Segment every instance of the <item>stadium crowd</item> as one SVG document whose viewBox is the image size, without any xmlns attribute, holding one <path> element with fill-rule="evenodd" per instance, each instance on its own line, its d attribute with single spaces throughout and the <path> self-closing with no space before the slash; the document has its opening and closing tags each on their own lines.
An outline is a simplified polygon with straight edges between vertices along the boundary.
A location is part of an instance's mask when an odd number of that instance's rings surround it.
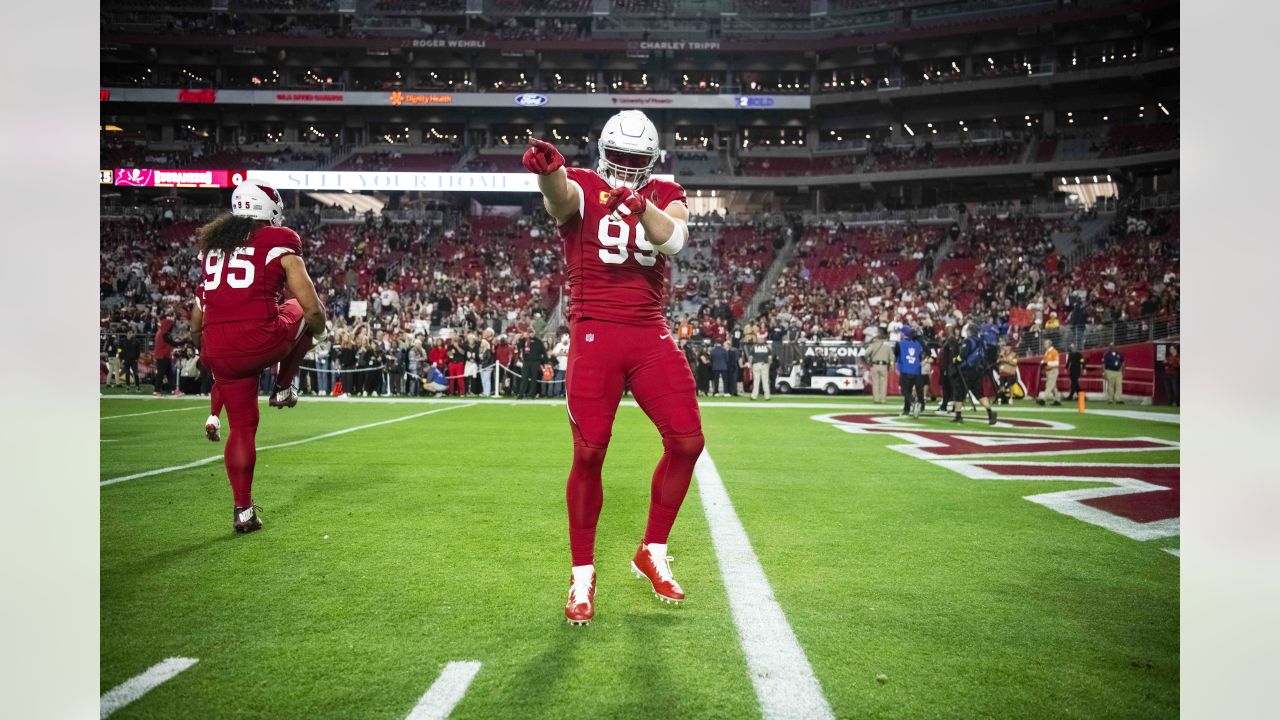
<svg viewBox="0 0 1280 720">
<path fill-rule="evenodd" d="M 1143 213 L 1122 206 L 1113 222 L 1071 269 L 1052 236 L 1056 232 L 1069 236 L 1079 229 L 1075 220 L 1013 215 L 966 217 L 968 229 L 950 228 L 954 238 L 946 250 L 946 226 L 879 226 L 869 230 L 851 230 L 832 222 L 810 227 L 797 246 L 796 260 L 783 269 L 760 321 L 769 326 L 786 326 L 788 340 L 843 339 L 857 342 L 869 339 L 883 327 L 894 341 L 903 322 L 933 338 L 971 318 L 993 319 L 1008 343 L 1023 353 L 1039 352 L 1041 339 L 1050 338 L 1062 346 L 1096 344 L 1084 335 L 1086 326 L 1101 327 L 1143 318 L 1172 318 L 1178 314 L 1180 292 L 1178 212 Z"/>
<path fill-rule="evenodd" d="M 540 218 L 487 216 L 465 218 L 451 212 L 440 227 L 415 222 L 395 224 L 368 216 L 363 222 L 321 225 L 315 214 L 301 213 L 290 220 L 303 239 L 309 273 L 328 304 L 333 344 L 312 354 L 322 372 L 310 373 L 311 391 L 330 391 L 334 382 L 352 374 L 348 392 L 385 394 L 403 386 L 403 392 L 415 392 L 423 383 L 402 386 L 392 380 L 403 369 L 416 368 L 425 379 L 428 368 L 414 361 L 413 348 L 429 345 L 433 331 L 448 327 L 445 336 L 482 340 L 493 354 L 483 368 L 500 361 L 507 373 L 491 380 L 510 394 L 548 394 L 562 385 L 554 375 L 563 371 L 541 338 L 560 329 L 547 326 L 563 281 L 559 256 L 545 238 L 554 229 Z M 147 351 L 166 315 L 178 319 L 172 334 L 180 342 L 185 336 L 185 308 L 202 273 L 193 237 L 199 221 L 169 218 L 155 211 L 140 215 L 104 219 L 102 226 L 101 329 L 107 356 L 133 355 L 140 368 L 129 379 L 111 378 L 111 384 L 139 385 L 155 366 Z M 476 368 L 455 381 L 444 389 L 453 394 L 482 391 L 481 374 Z M 373 351 L 379 352 L 378 375 L 369 369 Z M 453 363 L 431 363 L 446 372 Z M 549 377 L 543 378 L 543 364 L 550 364 Z M 137 349 L 125 346 L 126 338 L 138 344 Z"/>
<path fill-rule="evenodd" d="M 936 345 L 948 331 L 972 318 L 995 321 L 1007 343 L 1025 355 L 1037 353 L 1046 337 L 1062 347 L 1099 344 L 1084 331 L 1130 320 L 1177 317 L 1179 302 L 1179 227 L 1177 210 L 1140 212 L 1132 201 L 1121 204 L 1112 223 L 1087 244 L 1071 240 L 1081 218 L 1022 215 L 1015 211 L 968 215 L 956 222 L 855 224 L 778 215 L 747 218 L 693 218 L 691 248 L 675 258 L 669 320 L 696 371 L 711 345 L 737 346 L 757 331 L 773 342 L 800 343 L 829 339 L 863 343 L 884 332 L 894 341 L 905 323 Z M 381 218 L 322 224 L 317 213 L 300 213 L 289 220 L 303 238 L 309 270 L 329 308 L 332 342 L 312 351 L 301 379 L 303 391 L 329 393 L 339 381 L 345 392 L 357 394 L 492 394 L 551 397 L 562 392 L 567 342 L 558 303 L 564 277 L 550 222 L 540 214 L 464 216 L 458 207 L 448 207 L 438 223 L 393 223 Z M 101 318 L 105 381 L 136 386 L 152 375 L 157 391 L 199 392 L 209 386 L 193 349 L 183 347 L 185 306 L 201 273 L 193 232 L 204 218 L 154 211 L 121 216 L 105 215 L 102 225 Z M 794 257 L 781 268 L 754 316 L 749 308 L 779 253 L 793 245 Z M 155 345 L 173 344 L 172 379 L 155 378 Z M 1079 257 L 1070 267 L 1064 252 Z M 167 316 L 175 323 L 160 333 Z"/>
</svg>

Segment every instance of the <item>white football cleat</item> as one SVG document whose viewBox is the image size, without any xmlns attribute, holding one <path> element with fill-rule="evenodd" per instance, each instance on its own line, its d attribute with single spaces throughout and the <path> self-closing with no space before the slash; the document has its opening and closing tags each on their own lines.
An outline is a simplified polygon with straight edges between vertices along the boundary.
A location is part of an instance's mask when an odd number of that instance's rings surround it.
<svg viewBox="0 0 1280 720">
<path fill-rule="evenodd" d="M 218 442 L 220 439 L 220 419 L 218 416 L 210 415 L 207 420 L 205 426 L 206 435 L 208 439 L 213 442 Z"/>
<path fill-rule="evenodd" d="M 565 609 L 565 614 L 567 622 L 572 625 L 588 625 L 594 617 L 594 598 L 596 586 L 596 578 L 593 565 L 573 566 L 571 574 L 571 583 Z"/>
</svg>

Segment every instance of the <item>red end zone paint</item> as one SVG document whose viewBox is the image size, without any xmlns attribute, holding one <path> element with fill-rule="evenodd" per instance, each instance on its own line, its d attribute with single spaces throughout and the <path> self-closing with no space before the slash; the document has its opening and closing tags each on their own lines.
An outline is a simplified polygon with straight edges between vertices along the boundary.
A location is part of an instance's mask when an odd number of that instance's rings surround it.
<svg viewBox="0 0 1280 720">
<path fill-rule="evenodd" d="M 1076 519 L 1142 541 L 1180 535 L 1180 471 L 1177 465 L 1092 462 L 1068 463 L 1071 454 L 1096 454 L 1119 451 L 1179 450 L 1179 442 L 1147 437 L 1105 438 L 1037 433 L 1033 430 L 1071 430 L 1073 426 L 1055 421 L 1026 420 L 1000 421 L 1006 427 L 1029 428 L 1033 433 L 961 427 L 936 429 L 912 419 L 886 414 L 831 414 L 812 417 L 852 434 L 889 435 L 905 442 L 887 448 L 948 469 L 973 480 L 1039 480 L 1085 484 L 1072 489 L 1029 495 L 1024 499 Z"/>
<path fill-rule="evenodd" d="M 926 429 L 919 419 L 910 418 L 892 414 L 843 414 L 831 416 L 829 421 L 876 427 L 904 429 Z M 1033 429 L 1058 430 L 1069 430 L 1074 429 L 1073 425 L 1055 421 L 1001 417 L 996 427 L 1011 427 Z M 981 427 L 986 428 L 990 427 L 982 423 Z"/>
<path fill-rule="evenodd" d="M 928 453 L 940 457 L 949 457 L 982 454 L 1023 454 L 1030 453 L 1097 452 L 1167 448 L 1164 444 L 1141 438 L 1121 439 L 1086 438 L 1029 438 L 1018 435 L 980 435 L 967 436 L 935 431 L 913 433 L 935 442 L 939 446 L 924 448 Z"/>
<path fill-rule="evenodd" d="M 1107 466 L 974 463 L 980 468 L 1000 475 L 1019 476 L 1035 476 L 1051 479 L 1075 478 L 1080 479 L 1102 478 L 1119 480 L 1133 479 L 1164 488 L 1130 494 L 1079 500 L 1084 504 L 1141 523 L 1146 523 L 1180 517 L 1180 468 L 1163 466 L 1140 467 L 1136 466 Z"/>
</svg>

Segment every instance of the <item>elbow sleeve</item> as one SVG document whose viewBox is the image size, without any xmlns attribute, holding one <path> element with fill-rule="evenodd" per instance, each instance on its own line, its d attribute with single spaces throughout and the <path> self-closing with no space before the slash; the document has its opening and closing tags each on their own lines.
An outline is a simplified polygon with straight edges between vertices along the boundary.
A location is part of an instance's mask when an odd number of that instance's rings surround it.
<svg viewBox="0 0 1280 720">
<path fill-rule="evenodd" d="M 666 255 L 673 255 L 677 253 L 684 247 L 687 237 L 687 229 L 685 223 L 675 220 L 673 232 L 666 242 L 655 246 L 656 250 Z"/>
</svg>

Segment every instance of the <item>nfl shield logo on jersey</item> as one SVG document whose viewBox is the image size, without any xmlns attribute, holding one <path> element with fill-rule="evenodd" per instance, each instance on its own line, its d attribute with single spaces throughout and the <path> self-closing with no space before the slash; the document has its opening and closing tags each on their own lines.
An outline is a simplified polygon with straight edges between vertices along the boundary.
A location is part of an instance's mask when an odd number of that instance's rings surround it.
<svg viewBox="0 0 1280 720">
<path fill-rule="evenodd" d="M 595 337 L 594 333 L 587 333 L 585 336 L 585 341 L 588 342 L 593 342 L 595 338 Z"/>
</svg>

